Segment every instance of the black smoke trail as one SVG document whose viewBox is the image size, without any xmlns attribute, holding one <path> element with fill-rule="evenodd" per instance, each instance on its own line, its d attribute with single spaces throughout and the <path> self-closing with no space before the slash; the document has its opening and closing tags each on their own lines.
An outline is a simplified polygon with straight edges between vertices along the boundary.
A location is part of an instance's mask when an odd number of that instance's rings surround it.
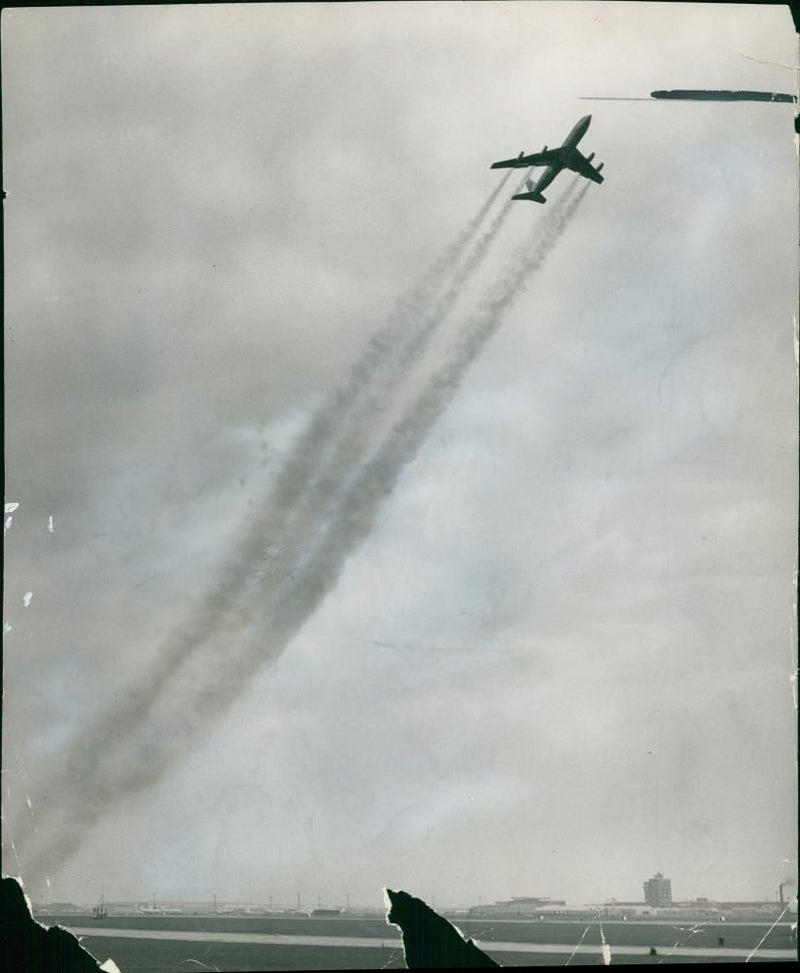
<svg viewBox="0 0 800 973">
<path fill-rule="evenodd" d="M 83 737 L 91 742 L 87 746 L 75 745 L 65 763 L 48 776 L 51 795 L 80 786 L 80 780 L 111 780 L 115 775 L 102 772 L 110 748 L 141 728 L 158 699 L 171 694 L 171 681 L 189 657 L 218 632 L 235 627 L 229 618 L 244 594 L 257 566 L 263 564 L 273 546 L 282 554 L 269 580 L 274 584 L 284 566 L 290 571 L 293 556 L 311 541 L 317 524 L 297 512 L 318 511 L 339 486 L 343 456 L 348 458 L 362 433 L 353 434 L 352 413 L 360 415 L 356 428 L 360 430 L 369 419 L 372 399 L 363 409 L 363 397 L 387 374 L 397 370 L 397 346 L 406 345 L 420 330 L 433 328 L 425 311 L 475 237 L 512 172 L 508 173 L 495 187 L 478 210 L 416 286 L 398 301 L 384 326 L 372 339 L 352 368 L 344 386 L 333 393 L 316 413 L 292 450 L 262 508 L 247 520 L 229 559 L 220 570 L 218 582 L 205 596 L 187 621 L 171 635 L 146 674 L 129 686 L 114 708 L 96 718 Z M 43 829 L 46 825 L 47 810 L 39 816 Z M 325 471 L 333 459 L 333 469 Z"/>
<path fill-rule="evenodd" d="M 184 679 L 183 693 L 162 701 L 156 712 L 143 724 L 116 735 L 106 749 L 93 738 L 88 738 L 98 752 L 81 761 L 87 751 L 77 748 L 68 778 L 54 792 L 58 795 L 60 823 L 50 831 L 29 871 L 30 881 L 39 879 L 47 867 L 57 866 L 79 847 L 87 828 L 98 821 L 111 806 L 156 781 L 207 732 L 211 723 L 222 716 L 236 701 L 252 676 L 282 651 L 334 587 L 347 560 L 370 533 L 380 504 L 390 495 L 401 472 L 417 454 L 430 429 L 455 395 L 466 371 L 499 326 L 505 313 L 532 273 L 539 268 L 569 224 L 587 188 L 570 201 L 573 184 L 553 207 L 540 231 L 537 227 L 525 247 L 516 252 L 506 273 L 490 291 L 476 315 L 465 326 L 462 339 L 446 366 L 436 374 L 373 455 L 366 461 L 337 507 L 335 518 L 329 519 L 319 541 L 290 581 L 276 589 L 260 609 L 262 615 L 257 636 L 220 645 L 223 635 L 192 659 L 195 671 Z"/>
</svg>

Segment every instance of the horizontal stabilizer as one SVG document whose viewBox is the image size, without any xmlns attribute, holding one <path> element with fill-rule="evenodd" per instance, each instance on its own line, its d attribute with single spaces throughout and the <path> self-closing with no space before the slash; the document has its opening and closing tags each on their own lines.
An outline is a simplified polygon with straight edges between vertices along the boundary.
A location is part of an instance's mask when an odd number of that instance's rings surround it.
<svg viewBox="0 0 800 973">
<path fill-rule="evenodd" d="M 511 199 L 518 200 L 524 200 L 535 201 L 541 203 L 546 203 L 546 198 L 540 193 L 534 192 L 522 193 L 513 195 Z"/>
</svg>

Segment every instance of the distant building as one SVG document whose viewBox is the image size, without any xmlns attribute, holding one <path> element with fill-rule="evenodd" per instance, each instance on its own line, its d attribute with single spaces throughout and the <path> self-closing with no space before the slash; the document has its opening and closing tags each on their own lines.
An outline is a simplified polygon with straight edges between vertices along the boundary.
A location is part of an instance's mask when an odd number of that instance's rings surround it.
<svg viewBox="0 0 800 973">
<path fill-rule="evenodd" d="M 556 900 L 545 897 L 513 897 L 508 900 L 473 907 L 469 909 L 469 914 L 475 916 L 489 916 L 513 918 L 518 917 L 534 917 L 545 911 L 552 911 L 553 907 L 566 905 L 564 900 Z"/>
<path fill-rule="evenodd" d="M 640 901 L 632 902 L 613 899 L 603 903 L 597 910 L 605 917 L 621 919 L 626 919 L 634 917 L 648 917 L 654 914 L 652 908 L 648 905 Z"/>
<path fill-rule="evenodd" d="M 39 906 L 33 905 L 33 911 L 50 914 L 61 915 L 87 913 L 90 911 L 88 907 L 82 906 L 69 902 L 54 902 Z"/>
<path fill-rule="evenodd" d="M 644 894 L 645 902 L 652 907 L 658 908 L 669 907 L 672 903 L 671 880 L 664 877 L 659 871 L 654 876 L 643 883 Z"/>
</svg>

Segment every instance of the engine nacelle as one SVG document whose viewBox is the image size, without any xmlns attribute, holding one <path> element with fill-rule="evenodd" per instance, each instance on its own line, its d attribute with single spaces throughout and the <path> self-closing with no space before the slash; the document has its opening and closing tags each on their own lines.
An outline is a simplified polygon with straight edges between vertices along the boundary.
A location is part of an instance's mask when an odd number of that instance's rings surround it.
<svg viewBox="0 0 800 973">
<path fill-rule="evenodd" d="M 603 169 L 604 163 L 600 163 L 596 168 L 596 170 L 598 173 Z"/>
<path fill-rule="evenodd" d="M 589 164 L 592 161 L 595 155 L 594 151 L 587 156 L 586 160 Z"/>
<path fill-rule="evenodd" d="M 543 150 L 542 149 L 543 153 L 546 153 L 548 151 L 548 147 L 545 143 Z"/>
</svg>

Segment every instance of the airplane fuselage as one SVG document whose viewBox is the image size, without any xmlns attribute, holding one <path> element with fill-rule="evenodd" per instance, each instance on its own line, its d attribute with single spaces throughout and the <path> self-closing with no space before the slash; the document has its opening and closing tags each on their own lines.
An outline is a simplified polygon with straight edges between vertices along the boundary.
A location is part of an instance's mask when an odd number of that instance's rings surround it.
<svg viewBox="0 0 800 973">
<path fill-rule="evenodd" d="M 521 168 L 529 166 L 545 166 L 544 171 L 535 185 L 529 178 L 525 180 L 529 192 L 514 194 L 513 199 L 526 199 L 542 203 L 547 202 L 542 195 L 542 190 L 548 187 L 563 169 L 571 169 L 586 178 L 598 183 L 604 182 L 600 172 L 603 167 L 602 163 L 595 168 L 591 164 L 594 152 L 586 157 L 576 148 L 588 129 L 591 122 L 591 115 L 585 115 L 575 124 L 561 146 L 549 150 L 546 144 L 543 151 L 526 156 L 523 150 L 517 158 L 494 162 L 490 168 Z"/>
<path fill-rule="evenodd" d="M 550 183 L 555 176 L 564 166 L 572 153 L 577 147 L 578 144 L 585 134 L 591 122 L 591 115 L 587 115 L 580 119 L 575 125 L 559 149 L 556 150 L 561 157 L 560 164 L 556 164 L 549 167 L 542 176 L 539 182 L 543 188 Z M 548 173 L 552 173 L 546 183 L 544 181 Z"/>
<path fill-rule="evenodd" d="M 561 166 L 553 166 L 551 165 L 544 170 L 535 185 L 533 192 L 539 194 L 551 184 L 561 170 Z"/>
<path fill-rule="evenodd" d="M 591 114 L 580 119 L 575 125 L 563 143 L 559 150 L 562 160 L 566 161 L 587 131 L 591 121 Z M 548 166 L 537 181 L 535 192 L 540 193 L 549 186 L 564 166 L 562 164 Z"/>
<path fill-rule="evenodd" d="M 577 147 L 578 144 L 587 131 L 591 121 L 591 115 L 587 115 L 580 119 L 573 128 L 561 148 L 571 150 Z"/>
</svg>

